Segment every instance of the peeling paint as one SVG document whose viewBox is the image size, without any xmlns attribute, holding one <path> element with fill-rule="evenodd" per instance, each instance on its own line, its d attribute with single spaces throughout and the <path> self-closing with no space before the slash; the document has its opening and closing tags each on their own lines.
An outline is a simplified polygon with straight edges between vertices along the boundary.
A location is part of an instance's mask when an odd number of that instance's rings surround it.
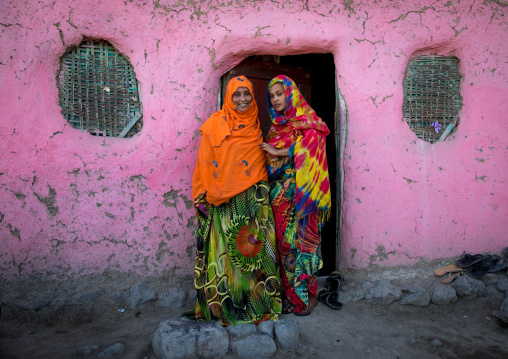
<svg viewBox="0 0 508 359">
<path fill-rule="evenodd" d="M 43 203 L 46 207 L 48 214 L 52 217 L 58 214 L 59 212 L 59 207 L 55 205 L 56 201 L 56 191 L 49 185 L 47 185 L 48 189 L 48 196 L 44 197 L 40 195 L 34 191 L 33 193 L 41 203 Z"/>
</svg>

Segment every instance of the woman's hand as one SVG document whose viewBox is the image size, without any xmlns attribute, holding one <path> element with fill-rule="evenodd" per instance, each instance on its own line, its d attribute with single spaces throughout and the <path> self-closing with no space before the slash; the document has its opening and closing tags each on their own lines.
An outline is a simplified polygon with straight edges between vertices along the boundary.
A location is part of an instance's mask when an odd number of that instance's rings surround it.
<svg viewBox="0 0 508 359">
<path fill-rule="evenodd" d="M 286 148 L 278 149 L 272 145 L 264 142 L 259 145 L 260 149 L 268 153 L 273 156 L 286 157 L 288 156 L 289 149 Z"/>
</svg>

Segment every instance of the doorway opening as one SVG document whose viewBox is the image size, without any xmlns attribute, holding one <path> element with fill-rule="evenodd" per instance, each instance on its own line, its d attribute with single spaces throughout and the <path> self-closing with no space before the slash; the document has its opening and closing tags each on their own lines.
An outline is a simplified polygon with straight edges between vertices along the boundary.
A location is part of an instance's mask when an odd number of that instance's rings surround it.
<svg viewBox="0 0 508 359">
<path fill-rule="evenodd" d="M 324 276 L 339 268 L 340 238 L 339 224 L 340 212 L 340 207 L 338 191 L 339 175 L 339 115 L 336 104 L 337 99 L 336 74 L 333 54 L 306 54 L 302 55 L 278 56 L 274 55 L 252 56 L 243 61 L 224 75 L 222 79 L 219 101 L 222 106 L 222 97 L 226 90 L 227 84 L 232 77 L 240 75 L 246 76 L 254 84 L 254 96 L 258 104 L 260 125 L 265 139 L 271 123 L 267 110 L 266 99 L 266 91 L 269 81 L 277 75 L 282 74 L 292 78 L 297 85 L 305 99 L 326 124 L 331 132 L 327 137 L 326 149 L 330 183 L 332 207 L 330 219 L 324 226 L 322 230 L 322 246 L 323 268 L 319 271 L 319 276 Z"/>
</svg>

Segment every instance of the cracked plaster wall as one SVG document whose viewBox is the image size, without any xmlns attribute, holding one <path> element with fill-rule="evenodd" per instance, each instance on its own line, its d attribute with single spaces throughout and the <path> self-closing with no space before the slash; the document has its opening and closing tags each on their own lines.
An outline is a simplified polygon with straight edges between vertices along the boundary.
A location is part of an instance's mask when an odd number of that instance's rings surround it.
<svg viewBox="0 0 508 359">
<path fill-rule="evenodd" d="M 506 245 L 507 219 L 507 78 L 506 69 L 507 1 L 500 1 L 248 1 L 28 1 L 3 1 L 0 5 L 0 108 L 0 276 L 9 280 L 37 274 L 57 280 L 112 270 L 150 276 L 172 271 L 178 275 L 191 275 L 194 258 L 193 217 L 191 183 L 201 123 L 215 110 L 220 76 L 247 56 L 258 54 L 334 53 L 338 84 L 345 103 L 347 135 L 343 160 L 345 181 L 344 190 L 341 266 L 362 268 L 371 265 L 393 266 L 458 255 L 465 252 L 496 251 Z M 60 112 L 56 82 L 59 59 L 68 46 L 79 44 L 84 36 L 105 39 L 130 59 L 137 76 L 143 101 L 144 127 L 140 134 L 130 139 L 98 138 L 71 128 Z M 461 60 L 463 105 L 459 129 L 445 142 L 431 145 L 416 138 L 402 119 L 402 82 L 406 65 L 412 55 L 419 52 L 456 55 Z"/>
</svg>

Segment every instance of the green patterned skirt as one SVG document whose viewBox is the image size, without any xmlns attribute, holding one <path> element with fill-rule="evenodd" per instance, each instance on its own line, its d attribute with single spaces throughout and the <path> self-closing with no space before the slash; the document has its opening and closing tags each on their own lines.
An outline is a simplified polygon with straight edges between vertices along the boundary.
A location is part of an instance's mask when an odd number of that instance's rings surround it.
<svg viewBox="0 0 508 359">
<path fill-rule="evenodd" d="M 281 311 L 280 278 L 277 263 L 276 243 L 273 213 L 269 201 L 269 185 L 262 181 L 217 207 L 202 201 L 196 202 L 198 225 L 196 232 L 197 240 L 197 251 L 194 282 L 197 291 L 196 318 L 204 321 L 217 320 L 224 326 L 245 323 L 255 323 L 265 320 L 276 320 Z"/>
</svg>

